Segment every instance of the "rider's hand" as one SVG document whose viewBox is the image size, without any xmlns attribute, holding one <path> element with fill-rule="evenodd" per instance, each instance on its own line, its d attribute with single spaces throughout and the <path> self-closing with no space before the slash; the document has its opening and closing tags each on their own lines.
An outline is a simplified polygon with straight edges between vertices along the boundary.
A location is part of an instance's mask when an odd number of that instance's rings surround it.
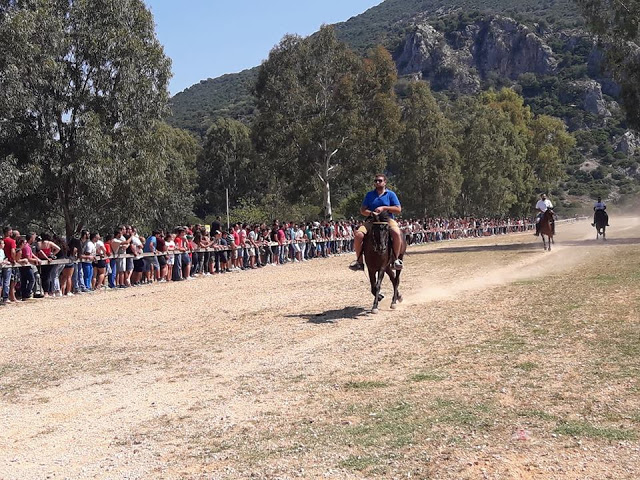
<svg viewBox="0 0 640 480">
<path fill-rule="evenodd" d="M 384 211 L 384 207 L 380 206 L 375 209 L 373 213 L 377 214 L 378 215 Z"/>
</svg>

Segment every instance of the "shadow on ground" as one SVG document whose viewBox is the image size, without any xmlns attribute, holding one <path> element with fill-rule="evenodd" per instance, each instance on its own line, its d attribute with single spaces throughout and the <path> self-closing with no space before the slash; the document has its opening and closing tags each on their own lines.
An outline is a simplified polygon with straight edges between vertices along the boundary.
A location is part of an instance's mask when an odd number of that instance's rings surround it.
<svg viewBox="0 0 640 480">
<path fill-rule="evenodd" d="M 337 310 L 329 310 L 319 313 L 314 313 L 295 315 L 287 315 L 288 318 L 301 318 L 312 324 L 318 324 L 335 323 L 339 320 L 350 319 L 355 319 L 362 316 L 366 316 L 366 312 L 364 308 L 350 306 L 352 307 L 347 307 Z"/>
<path fill-rule="evenodd" d="M 428 255 L 435 254 L 458 253 L 472 252 L 495 251 L 530 251 L 535 250 L 539 247 L 542 247 L 542 242 L 540 241 L 538 246 L 538 242 L 525 244 L 521 243 L 498 245 L 485 245 L 452 247 L 442 247 L 434 250 L 414 251 L 410 251 L 408 255 Z"/>
</svg>

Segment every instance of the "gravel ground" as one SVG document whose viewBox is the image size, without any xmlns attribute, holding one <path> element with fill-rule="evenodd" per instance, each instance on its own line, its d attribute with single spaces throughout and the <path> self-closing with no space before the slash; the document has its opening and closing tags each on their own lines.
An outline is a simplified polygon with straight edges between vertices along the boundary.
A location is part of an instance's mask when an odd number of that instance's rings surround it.
<svg viewBox="0 0 640 480">
<path fill-rule="evenodd" d="M 603 363 L 596 350 L 604 337 L 614 331 L 637 333 L 640 293 L 631 265 L 640 252 L 640 220 L 616 218 L 607 243 L 594 241 L 595 233 L 587 222 L 559 226 L 553 252 L 543 252 L 541 242 L 528 233 L 410 247 L 400 285 L 405 300 L 396 311 L 389 310 L 390 283 L 383 284 L 386 295 L 378 315 L 369 314 L 372 300 L 365 275 L 347 270 L 351 255 L 167 284 L 10 305 L 0 310 L 0 479 L 83 478 L 491 478 L 640 478 L 638 358 L 635 351 Z M 608 311 L 586 301 L 590 277 L 599 280 L 615 303 Z M 598 264 L 616 272 L 620 257 L 630 272 L 599 278 Z"/>
</svg>

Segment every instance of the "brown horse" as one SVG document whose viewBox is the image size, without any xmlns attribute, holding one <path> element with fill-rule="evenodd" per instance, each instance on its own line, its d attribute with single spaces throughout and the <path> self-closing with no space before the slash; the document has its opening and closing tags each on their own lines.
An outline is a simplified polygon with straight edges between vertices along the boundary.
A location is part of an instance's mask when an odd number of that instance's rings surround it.
<svg viewBox="0 0 640 480">
<path fill-rule="evenodd" d="M 398 289 L 401 271 L 394 271 L 393 264 L 396 258 L 393 251 L 389 224 L 378 217 L 374 217 L 371 230 L 365 236 L 363 246 L 364 257 L 368 272 L 371 286 L 371 291 L 374 296 L 374 301 L 372 309 L 372 313 L 378 313 L 378 303 L 384 297 L 380 292 L 381 285 L 386 271 L 392 283 L 394 291 L 391 308 L 395 310 L 397 302 L 402 302 L 402 295 L 399 294 Z M 406 243 L 403 235 L 401 251 L 399 258 L 402 259 L 406 250 Z"/>
<path fill-rule="evenodd" d="M 551 247 L 552 243 L 554 243 L 553 239 L 555 231 L 554 224 L 554 214 L 551 209 L 547 209 L 540 220 L 540 235 L 543 241 L 543 246 L 545 250 L 551 251 Z M 545 234 L 548 239 L 548 247 L 545 239 Z"/>
</svg>

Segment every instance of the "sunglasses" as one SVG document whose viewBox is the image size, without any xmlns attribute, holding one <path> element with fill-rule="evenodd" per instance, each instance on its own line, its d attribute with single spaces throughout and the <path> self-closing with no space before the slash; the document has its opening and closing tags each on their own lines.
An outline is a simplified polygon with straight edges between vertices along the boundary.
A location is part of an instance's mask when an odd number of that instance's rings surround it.
<svg viewBox="0 0 640 480">
<path fill-rule="evenodd" d="M 374 182 L 377 183 L 382 183 L 386 180 L 382 179 L 375 179 Z"/>
</svg>

